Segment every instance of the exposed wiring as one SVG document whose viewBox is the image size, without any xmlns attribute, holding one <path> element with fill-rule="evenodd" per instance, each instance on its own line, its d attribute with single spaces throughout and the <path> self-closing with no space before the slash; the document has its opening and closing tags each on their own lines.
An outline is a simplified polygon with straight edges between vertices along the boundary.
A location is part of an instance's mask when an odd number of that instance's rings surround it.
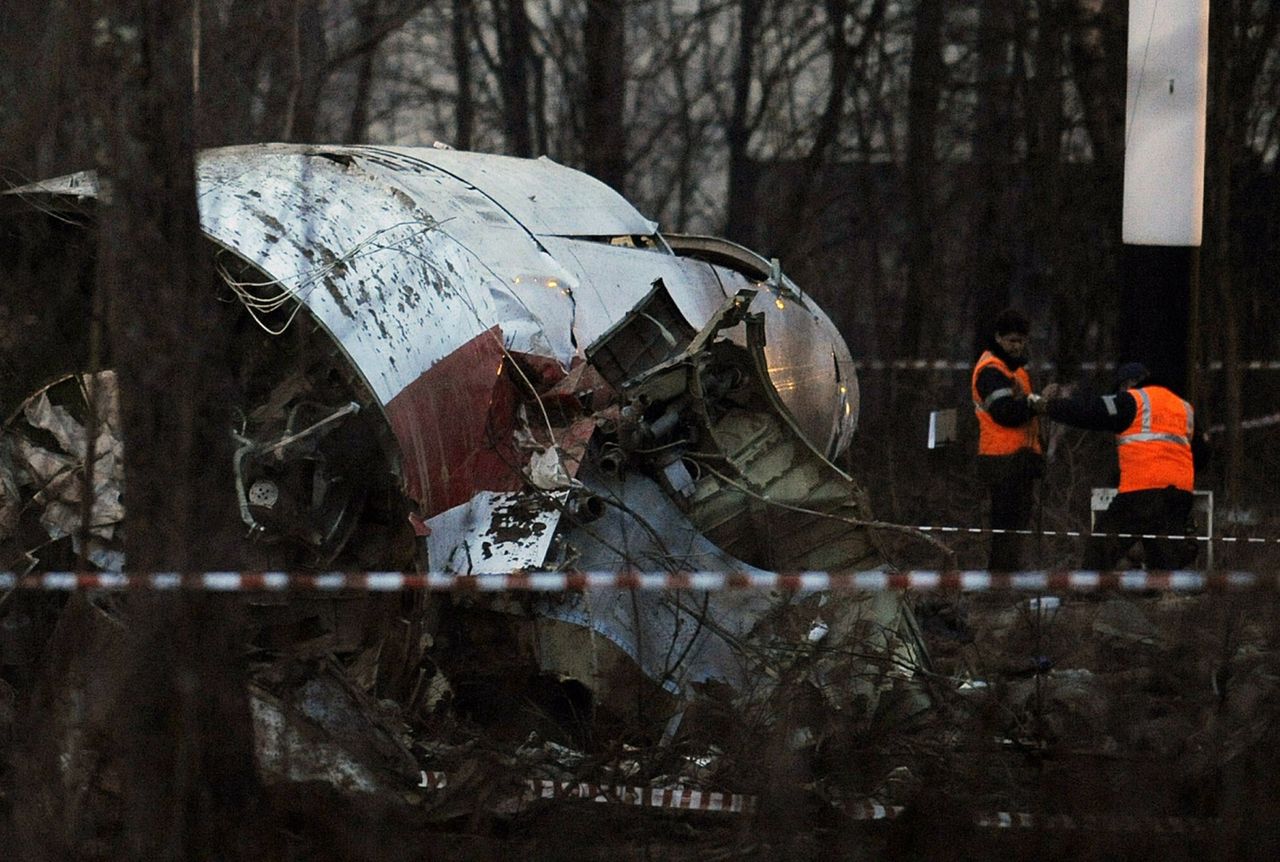
<svg viewBox="0 0 1280 862">
<path fill-rule="evenodd" d="M 295 274 L 296 280 L 291 286 L 279 278 L 270 278 L 265 281 L 247 281 L 234 278 L 220 259 L 215 263 L 219 275 L 249 312 L 256 324 L 269 334 L 276 336 L 283 334 L 291 324 L 303 305 L 303 300 L 331 273 L 359 258 L 382 251 L 404 251 L 399 246 L 438 228 L 441 222 L 415 220 L 398 222 L 375 231 L 357 243 L 349 250 L 316 268 Z M 286 321 L 276 330 L 271 327 L 259 316 L 274 313 L 291 301 L 297 303 Z M 416 230 L 390 244 L 385 244 L 378 241 L 383 235 L 407 226 L 414 226 Z M 268 288 L 278 288 L 273 294 L 262 296 L 259 292 Z"/>
<path fill-rule="evenodd" d="M 512 360 L 512 364 L 527 386 L 537 402 L 553 444 L 557 443 L 549 416 L 541 397 L 525 373 L 501 339 L 496 339 L 501 350 L 506 357 Z M 455 243 L 482 266 L 494 279 L 505 286 L 507 281 L 495 271 L 491 265 L 446 229 L 440 232 Z M 485 320 L 467 297 L 463 296 L 460 291 L 464 303 L 480 323 L 484 326 Z M 511 291 L 507 291 L 531 317 L 536 317 L 533 312 L 519 295 Z"/>
<path fill-rule="evenodd" d="M 493 336 L 495 342 L 505 358 L 511 361 L 511 365 L 524 382 L 536 402 L 543 417 L 546 429 L 553 445 L 558 445 L 557 438 L 544 403 L 536 388 L 501 338 Z M 484 260 L 467 246 L 446 230 L 439 230 L 441 234 L 451 240 L 472 257 L 500 283 L 505 284 L 505 280 Z M 491 327 L 463 290 L 454 292 L 475 318 L 484 328 L 487 333 Z M 434 270 L 435 263 L 422 256 L 406 249 L 398 249 L 401 253 L 408 254 Z M 532 317 L 533 313 L 518 295 L 509 293 Z M 445 222 L 438 222 L 435 227 L 441 227 Z"/>
<path fill-rule="evenodd" d="M 717 470 L 709 463 L 709 459 L 700 459 L 696 453 L 688 453 L 687 457 L 697 462 L 720 480 L 740 491 L 766 504 L 802 514 L 806 514 L 847 524 L 851 526 L 895 532 L 914 537 L 934 547 L 948 560 L 953 560 L 956 552 L 939 541 L 913 527 L 880 521 L 856 519 L 773 500 L 768 498 Z"/>
</svg>

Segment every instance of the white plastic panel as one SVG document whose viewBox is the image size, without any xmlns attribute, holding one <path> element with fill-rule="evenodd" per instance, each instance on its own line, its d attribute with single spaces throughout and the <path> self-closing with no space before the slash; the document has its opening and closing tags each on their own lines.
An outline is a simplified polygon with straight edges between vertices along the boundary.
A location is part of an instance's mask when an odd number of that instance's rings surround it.
<svg viewBox="0 0 1280 862">
<path fill-rule="evenodd" d="M 1123 202 L 1123 242 L 1138 245 L 1193 246 L 1201 244 L 1207 91 L 1208 26 L 1209 0 L 1130 0 L 1129 9 L 1125 168 Z"/>
</svg>

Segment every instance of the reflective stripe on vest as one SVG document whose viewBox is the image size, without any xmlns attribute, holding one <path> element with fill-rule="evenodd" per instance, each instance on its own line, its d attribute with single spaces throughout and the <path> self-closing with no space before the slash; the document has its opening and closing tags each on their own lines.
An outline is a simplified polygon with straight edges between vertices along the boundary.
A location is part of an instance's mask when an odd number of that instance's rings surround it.
<svg viewBox="0 0 1280 862">
<path fill-rule="evenodd" d="M 1012 428 L 1000 425 L 989 413 L 991 406 L 1000 399 L 1006 397 L 1016 397 L 1031 392 L 1031 382 L 1025 367 L 1012 372 L 1005 363 L 990 351 L 985 351 L 976 363 L 971 379 L 971 396 L 979 425 L 979 438 L 978 455 L 1009 455 L 1023 449 L 1029 449 L 1037 453 L 1041 451 L 1039 436 L 1039 420 L 1035 417 L 1023 425 Z M 997 389 L 985 399 L 980 399 L 977 389 L 977 379 L 982 370 L 992 365 L 1004 375 L 1012 379 L 1014 385 Z"/>
<path fill-rule="evenodd" d="M 1189 491 L 1194 487 L 1194 469 L 1190 445 L 1194 427 L 1194 412 L 1190 405 L 1164 387 L 1150 386 L 1128 391 L 1136 400 L 1135 420 L 1116 438 L 1121 474 L 1119 492 L 1164 488 L 1172 486 Z"/>
</svg>

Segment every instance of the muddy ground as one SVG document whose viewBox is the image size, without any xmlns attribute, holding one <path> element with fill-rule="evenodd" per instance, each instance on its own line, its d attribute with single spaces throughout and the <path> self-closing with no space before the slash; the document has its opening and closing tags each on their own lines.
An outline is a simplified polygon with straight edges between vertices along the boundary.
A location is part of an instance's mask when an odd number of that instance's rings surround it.
<svg viewBox="0 0 1280 862">
<path fill-rule="evenodd" d="M 521 662 L 518 645 L 502 619 L 471 608 L 436 607 L 439 623 L 398 639 L 361 640 L 362 625 L 336 626 L 276 613 L 291 636 L 274 642 L 259 609 L 220 610 L 254 636 L 237 673 L 223 674 L 210 663 L 180 666 L 173 697 L 203 720 L 158 722 L 149 714 L 168 671 L 138 652 L 147 642 L 128 633 L 147 626 L 127 598 L 16 596 L 5 607 L 9 637 L 0 700 L 5 858 L 114 859 L 130 854 L 129 832 L 148 820 L 143 803 L 167 817 L 163 794 L 148 802 L 137 782 L 168 780 L 139 764 L 162 761 L 187 778 L 186 792 L 209 803 L 178 825 L 228 812 L 216 833 L 200 833 L 175 858 L 374 860 L 443 858 L 650 859 L 1017 859 L 1280 859 L 1280 738 L 1280 601 L 1272 594 L 1182 596 L 1165 594 L 1045 597 L 1005 594 L 918 597 L 917 610 L 933 666 L 920 672 L 934 706 L 914 715 L 887 699 L 875 717 L 829 710 L 809 679 L 788 688 L 765 716 L 728 692 L 705 691 L 674 734 L 664 718 L 668 703 L 636 679 L 637 709 L 626 717 L 608 712 L 576 681 L 546 678 Z M 633 787 L 732 792 L 746 812 L 686 811 L 564 798 L 535 799 L 529 781 Z M 406 619 L 408 608 L 355 600 L 361 619 Z M 54 626 L 47 642 L 23 644 L 12 637 L 25 619 L 33 636 Z M 208 714 L 221 691 L 240 724 Z M 204 644 L 212 662 L 218 643 L 177 638 L 169 646 Z M 168 761 L 162 747 L 190 737 Z"/>
</svg>

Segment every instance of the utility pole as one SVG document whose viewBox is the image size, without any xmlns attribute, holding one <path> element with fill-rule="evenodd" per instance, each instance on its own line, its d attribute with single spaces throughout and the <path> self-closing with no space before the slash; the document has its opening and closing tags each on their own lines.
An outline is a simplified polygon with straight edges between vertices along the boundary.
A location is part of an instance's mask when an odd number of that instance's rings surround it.
<svg viewBox="0 0 1280 862">
<path fill-rule="evenodd" d="M 1208 64 L 1209 0 L 1130 0 L 1123 207 L 1124 276 L 1120 319 L 1119 360 L 1142 360 L 1157 378 L 1186 397 L 1195 398 L 1197 301 L 1204 192 L 1204 173 Z"/>
</svg>

